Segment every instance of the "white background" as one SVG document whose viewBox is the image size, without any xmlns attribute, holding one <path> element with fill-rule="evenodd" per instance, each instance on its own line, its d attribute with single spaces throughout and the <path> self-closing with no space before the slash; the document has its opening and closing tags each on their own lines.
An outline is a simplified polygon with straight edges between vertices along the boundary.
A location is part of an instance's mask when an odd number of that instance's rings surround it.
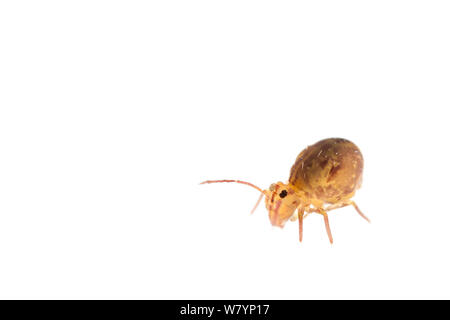
<svg viewBox="0 0 450 320">
<path fill-rule="evenodd" d="M 87 298 L 187 299 L 438 298 L 450 298 L 450 216 L 448 200 L 449 177 L 448 110 L 450 102 L 450 3 L 446 1 L 3 1 L 0 6 L 0 298 Z M 286 181 L 297 154 L 308 145 L 327 137 L 347 137 L 359 146 L 365 158 L 364 182 L 354 199 L 373 224 L 368 224 L 350 207 L 329 214 L 335 244 L 329 244 L 320 215 L 307 217 L 303 244 L 298 243 L 298 223 L 289 223 L 284 230 L 272 228 L 263 204 L 252 217 L 248 214 L 258 197 L 256 190 L 237 184 L 198 185 L 203 179 L 244 179 L 266 188 L 273 182 Z"/>
</svg>

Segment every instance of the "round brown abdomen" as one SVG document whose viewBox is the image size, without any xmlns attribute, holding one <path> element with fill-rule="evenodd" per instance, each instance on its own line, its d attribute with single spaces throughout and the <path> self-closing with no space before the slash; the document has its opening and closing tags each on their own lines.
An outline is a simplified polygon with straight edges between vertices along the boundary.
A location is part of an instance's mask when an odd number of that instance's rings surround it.
<svg viewBox="0 0 450 320">
<path fill-rule="evenodd" d="M 329 203 L 334 203 L 351 198 L 355 192 L 360 186 L 362 181 L 363 161 L 362 155 L 358 147 L 349 140 L 337 138 L 331 138 L 320 141 L 304 150 L 300 153 L 291 169 L 289 183 L 295 188 L 304 192 L 308 197 Z"/>
</svg>

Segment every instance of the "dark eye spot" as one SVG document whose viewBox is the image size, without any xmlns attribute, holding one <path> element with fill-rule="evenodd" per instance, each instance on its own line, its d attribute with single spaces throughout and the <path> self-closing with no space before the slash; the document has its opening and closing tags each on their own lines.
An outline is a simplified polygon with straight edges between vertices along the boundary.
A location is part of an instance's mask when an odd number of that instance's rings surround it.
<svg viewBox="0 0 450 320">
<path fill-rule="evenodd" d="M 287 192 L 286 190 L 282 190 L 279 196 L 281 197 L 279 198 L 283 198 L 286 197 L 288 193 Z"/>
</svg>

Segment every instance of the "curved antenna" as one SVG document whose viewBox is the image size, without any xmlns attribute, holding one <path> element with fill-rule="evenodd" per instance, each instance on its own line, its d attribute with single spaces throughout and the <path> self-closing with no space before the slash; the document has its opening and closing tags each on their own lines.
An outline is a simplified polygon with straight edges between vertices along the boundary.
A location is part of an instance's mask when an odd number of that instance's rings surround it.
<svg viewBox="0 0 450 320">
<path fill-rule="evenodd" d="M 260 188 L 251 183 L 239 180 L 208 180 L 200 183 L 201 184 L 219 183 L 226 182 L 231 182 L 243 184 L 250 186 L 256 189 L 262 193 L 264 194 L 264 191 Z"/>
</svg>

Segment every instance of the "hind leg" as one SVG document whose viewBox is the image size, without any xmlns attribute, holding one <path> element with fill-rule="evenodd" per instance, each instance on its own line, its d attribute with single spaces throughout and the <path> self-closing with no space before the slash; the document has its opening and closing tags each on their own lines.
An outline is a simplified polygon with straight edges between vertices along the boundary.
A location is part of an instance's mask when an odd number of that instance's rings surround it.
<svg viewBox="0 0 450 320">
<path fill-rule="evenodd" d="M 371 222 L 369 218 L 364 215 L 354 201 L 351 201 L 351 203 L 360 216 L 370 223 Z"/>
<path fill-rule="evenodd" d="M 361 211 L 354 201 L 350 200 L 337 204 L 331 205 L 324 209 L 326 212 L 340 208 L 350 205 L 352 205 L 361 217 L 363 218 L 370 223 L 370 221 Z"/>
</svg>

